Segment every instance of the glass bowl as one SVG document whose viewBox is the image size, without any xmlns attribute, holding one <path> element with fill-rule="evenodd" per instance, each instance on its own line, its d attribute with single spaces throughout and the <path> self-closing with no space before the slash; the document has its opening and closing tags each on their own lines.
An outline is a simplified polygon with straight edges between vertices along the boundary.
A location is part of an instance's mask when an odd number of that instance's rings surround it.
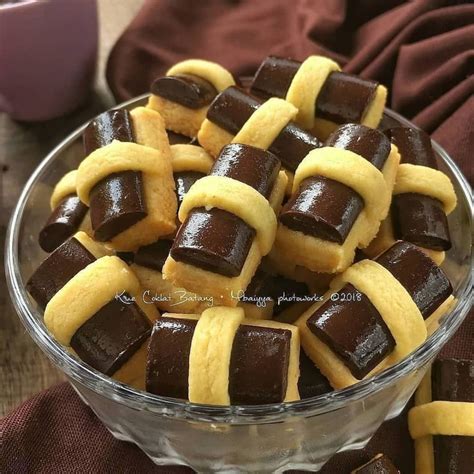
<svg viewBox="0 0 474 474">
<path fill-rule="evenodd" d="M 81 137 L 83 126 L 70 135 L 43 160 L 26 184 L 11 218 L 6 240 L 6 273 L 11 298 L 22 321 L 30 335 L 56 366 L 62 370 L 84 402 L 89 405 L 116 438 L 134 442 L 158 465 L 182 464 L 201 472 L 282 472 L 290 468 L 316 471 L 336 452 L 363 447 L 383 421 L 397 416 L 405 406 L 431 362 L 460 325 L 469 308 L 472 208 L 469 185 L 458 168 L 440 146 L 433 143 L 440 167 L 451 179 L 458 197 L 457 209 L 449 216 L 453 245 L 443 265 L 453 285 L 456 304 L 444 318 L 439 329 L 420 347 L 403 361 L 372 378 L 349 388 L 296 402 L 258 406 L 241 406 L 221 407 L 198 405 L 142 392 L 115 381 L 90 367 L 70 354 L 50 336 L 43 323 L 42 314 L 25 289 L 25 282 L 45 256 L 37 242 L 37 235 L 49 212 L 49 197 L 55 184 L 64 173 L 77 167 L 83 156 Z M 415 126 L 390 110 L 386 110 L 383 123 L 387 126 L 400 125 Z M 143 95 L 118 107 L 131 108 L 145 103 L 147 96 Z"/>
</svg>

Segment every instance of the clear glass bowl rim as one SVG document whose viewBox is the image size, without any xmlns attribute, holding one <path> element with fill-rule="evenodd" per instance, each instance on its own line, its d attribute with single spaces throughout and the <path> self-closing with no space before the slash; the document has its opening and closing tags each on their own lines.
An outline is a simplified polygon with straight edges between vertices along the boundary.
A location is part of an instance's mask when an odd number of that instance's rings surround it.
<svg viewBox="0 0 474 474">
<path fill-rule="evenodd" d="M 88 366 L 73 356 L 52 338 L 44 326 L 40 324 L 42 316 L 38 310 L 32 306 L 27 292 L 22 282 L 19 267 L 18 249 L 21 220 L 26 203 L 33 188 L 41 177 L 42 173 L 61 151 L 81 134 L 87 124 L 83 124 L 52 150 L 37 167 L 25 185 L 11 217 L 7 233 L 5 249 L 5 268 L 8 287 L 13 304 L 22 322 L 33 339 L 52 361 L 72 379 L 102 396 L 138 410 L 147 410 L 160 413 L 164 416 L 211 423 L 258 424 L 283 421 L 292 416 L 312 416 L 340 409 L 373 393 L 378 392 L 411 372 L 423 366 L 449 339 L 461 324 L 470 307 L 470 294 L 472 283 L 471 271 L 461 286 L 456 307 L 445 316 L 439 328 L 418 348 L 410 355 L 398 363 L 373 377 L 345 389 L 294 402 L 253 406 L 232 406 L 226 407 L 194 404 L 189 402 L 156 395 L 138 390 L 116 381 Z M 441 146 L 432 140 L 434 149 L 442 158 L 445 164 L 456 177 L 463 192 L 470 214 L 469 219 L 472 227 L 473 204 L 471 188 L 463 174 Z M 417 128 L 414 124 L 390 109 L 385 109 L 385 114 L 407 126 Z M 113 107 L 121 108 L 139 104 L 149 95 L 145 94 Z"/>
</svg>

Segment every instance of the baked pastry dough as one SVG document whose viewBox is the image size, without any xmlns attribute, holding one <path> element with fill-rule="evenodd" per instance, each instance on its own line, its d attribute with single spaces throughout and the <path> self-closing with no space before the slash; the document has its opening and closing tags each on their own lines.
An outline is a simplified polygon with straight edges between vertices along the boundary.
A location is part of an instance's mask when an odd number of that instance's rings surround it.
<svg viewBox="0 0 474 474">
<path fill-rule="evenodd" d="M 193 171 L 200 172 L 204 174 L 208 174 L 213 164 L 213 159 L 202 147 L 189 144 L 176 144 L 171 146 L 171 159 L 173 172 Z"/>
<path fill-rule="evenodd" d="M 197 403 L 219 405 L 230 405 L 229 387 L 229 370 L 233 341 L 237 330 L 244 318 L 244 310 L 237 308 L 217 308 L 207 309 L 201 316 L 197 324 L 192 340 L 189 362 L 189 401 Z"/>
<path fill-rule="evenodd" d="M 303 128 L 309 129 L 313 129 L 315 125 L 315 113 L 317 97 L 327 78 L 331 72 L 340 70 L 339 65 L 330 59 L 322 56 L 309 56 L 301 65 L 292 80 L 285 99 L 299 110 L 296 120 Z"/>
<path fill-rule="evenodd" d="M 342 245 L 338 243 L 307 235 L 302 232 L 290 229 L 280 222 L 275 242 L 275 251 L 285 256 L 285 258 L 314 272 L 327 273 L 337 273 L 342 271 L 350 265 L 354 258 L 356 247 L 365 248 L 377 233 L 380 223 L 387 216 L 400 157 L 396 148 L 392 144 L 390 153 L 381 171 L 359 155 L 348 150 L 330 147 L 324 147 L 311 151 L 301 163 L 295 174 L 295 180 L 293 184 L 293 193 L 297 190 L 299 185 L 305 178 L 320 175 L 342 183 L 350 187 L 363 197 L 365 204 Z"/>
<path fill-rule="evenodd" d="M 157 111 L 163 116 L 166 124 L 166 128 L 189 137 L 195 137 L 201 125 L 205 118 L 209 104 L 199 108 L 193 109 L 164 98 L 152 93 L 149 99 L 147 107 Z M 228 87 L 235 84 L 233 77 L 226 69 L 215 63 L 199 59 L 189 59 L 176 64 L 166 72 L 166 76 L 184 75 L 188 74 L 198 76 L 213 85 L 217 92 L 221 92 Z"/>
</svg>

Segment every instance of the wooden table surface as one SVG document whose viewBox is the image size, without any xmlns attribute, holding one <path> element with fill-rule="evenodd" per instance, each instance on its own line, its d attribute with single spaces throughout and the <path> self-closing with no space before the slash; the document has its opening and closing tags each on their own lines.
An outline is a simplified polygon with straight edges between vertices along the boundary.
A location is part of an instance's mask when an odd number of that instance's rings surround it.
<svg viewBox="0 0 474 474">
<path fill-rule="evenodd" d="M 5 233 L 9 217 L 24 184 L 36 166 L 53 147 L 78 126 L 98 113 L 113 105 L 113 99 L 106 85 L 104 77 L 105 64 L 110 50 L 117 38 L 139 9 L 144 0 L 97 0 L 99 16 L 99 58 L 96 85 L 88 102 L 79 110 L 65 117 L 42 123 L 19 123 L 0 113 L 0 170 L 1 174 L 0 189 L 1 201 L 0 224 L 0 245 L 4 248 Z M 25 331 L 11 303 L 6 286 L 2 253 L 0 289 L 0 418 L 32 395 L 62 380 L 60 372 L 56 370 Z"/>
</svg>

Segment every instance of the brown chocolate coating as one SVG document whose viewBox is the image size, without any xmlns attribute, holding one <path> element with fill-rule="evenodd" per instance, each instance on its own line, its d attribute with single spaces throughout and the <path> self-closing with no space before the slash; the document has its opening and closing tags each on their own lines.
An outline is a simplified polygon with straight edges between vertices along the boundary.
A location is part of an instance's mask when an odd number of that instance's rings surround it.
<svg viewBox="0 0 474 474">
<path fill-rule="evenodd" d="M 135 142 L 132 124 L 129 111 L 124 109 L 118 109 L 104 112 L 91 121 L 83 133 L 83 143 L 86 156 L 98 148 L 108 145 L 114 140 L 126 142 Z"/>
<path fill-rule="evenodd" d="M 189 190 L 194 183 L 199 179 L 205 176 L 205 174 L 200 172 L 192 171 L 182 171 L 180 172 L 175 172 L 173 175 L 175 183 L 177 199 L 178 199 L 178 207 L 180 206 L 183 200 L 185 195 Z"/>
<path fill-rule="evenodd" d="M 444 212 L 442 203 L 434 198 L 419 194 L 413 193 L 406 193 L 393 196 L 392 200 L 391 211 L 395 238 L 407 241 L 422 247 L 439 251 L 445 251 L 451 248 L 450 234 L 446 215 Z"/>
<path fill-rule="evenodd" d="M 47 304 L 54 295 L 72 278 L 80 271 L 97 259 L 74 237 L 66 241 L 47 257 L 36 270 L 29 279 L 26 285 L 28 291 L 41 308 L 45 308 Z"/>
<path fill-rule="evenodd" d="M 394 196 L 391 212 L 396 237 L 433 250 L 449 250 L 451 246 L 449 229 L 446 215 L 440 202 L 433 198 L 419 194 L 410 193 Z M 396 127 L 390 129 L 386 132 L 398 149 L 401 157 L 401 163 L 405 163 L 438 169 L 438 167 L 432 147 L 429 135 L 421 130 L 403 127 Z"/>
<path fill-rule="evenodd" d="M 191 138 L 181 134 L 174 132 L 171 130 L 166 130 L 168 138 L 170 145 L 181 144 L 189 144 L 192 140 Z"/>
<path fill-rule="evenodd" d="M 381 316 L 366 295 L 362 294 L 352 284 L 347 284 L 317 309 L 307 322 L 307 326 L 313 334 L 330 347 L 341 359 L 356 379 L 362 379 L 388 355 L 393 351 L 395 344 L 393 337 Z"/>
<path fill-rule="evenodd" d="M 399 474 L 400 472 L 386 455 L 382 454 L 382 455 L 377 456 L 362 466 L 354 470 L 352 474 Z"/>
<path fill-rule="evenodd" d="M 42 249 L 47 252 L 51 252 L 64 242 L 76 232 L 81 224 L 88 209 L 86 205 L 82 203 L 76 194 L 70 194 L 62 199 L 56 207 L 52 211 L 46 223 L 40 232 L 39 237 L 39 243 Z"/>
<path fill-rule="evenodd" d="M 116 298 L 105 305 L 77 330 L 71 340 L 71 346 L 81 359 L 97 370 L 107 375 L 112 375 L 135 353 L 148 337 L 151 331 L 151 325 L 147 317 L 136 303 L 125 303 Z M 125 293 L 124 297 L 130 300 L 130 295 Z"/>
<path fill-rule="evenodd" d="M 295 303 L 297 298 L 303 298 L 311 293 L 305 283 L 295 281 L 280 275 L 273 275 L 261 269 L 258 269 L 245 291 L 245 295 L 251 297 L 267 298 L 274 301 L 273 315 L 276 316 Z M 280 296 L 293 301 L 279 300 Z"/>
<path fill-rule="evenodd" d="M 198 76 L 190 74 L 180 74 L 172 76 L 164 76 L 157 79 L 151 84 L 151 92 L 165 99 L 179 104 L 192 109 L 197 109 L 210 104 L 218 92 L 212 84 L 206 80 Z"/>
<path fill-rule="evenodd" d="M 305 156 L 312 150 L 320 147 L 321 143 L 317 138 L 299 127 L 291 121 L 280 133 L 270 146 L 269 150 L 277 156 L 281 161 L 283 166 L 290 171 L 294 172 Z"/>
<path fill-rule="evenodd" d="M 190 212 L 184 223 L 180 226 L 170 252 L 173 259 L 225 276 L 234 277 L 239 275 L 246 259 L 255 235 L 255 230 L 248 226 L 245 222 L 235 215 L 217 208 L 207 211 L 203 208 L 196 208 Z"/>
<path fill-rule="evenodd" d="M 432 401 L 439 401 L 468 402 L 474 403 L 474 360 L 438 359 L 433 362 L 431 373 L 431 381 Z"/>
<path fill-rule="evenodd" d="M 438 167 L 431 143 L 431 140 L 428 134 L 421 130 L 412 128 L 402 127 L 395 127 L 386 131 L 387 136 L 390 138 L 392 143 L 397 146 L 401 159 L 401 163 L 405 163 L 429 167 L 434 169 L 438 169 Z"/>
<path fill-rule="evenodd" d="M 280 161 L 276 156 L 269 152 L 252 146 L 239 144 L 229 144 L 222 149 L 218 157 L 211 168 L 210 175 L 215 176 L 222 176 L 232 178 L 251 186 L 266 198 L 270 197 L 280 169 Z"/>
<path fill-rule="evenodd" d="M 435 466 L 435 474 L 471 474 L 474 464 L 474 436 L 449 436 L 437 435 L 433 437 L 433 446 Z"/>
<path fill-rule="evenodd" d="M 339 182 L 320 176 L 308 178 L 301 183 L 297 192 L 293 194 L 283 208 L 280 217 L 280 221 L 289 228 L 311 236 L 338 243 L 343 244 L 355 221 L 364 207 L 364 201 L 358 193 L 349 187 Z M 380 132 L 361 125 L 353 124 L 347 124 L 340 127 L 332 133 L 324 145 L 344 149 L 354 152 L 366 159 L 378 169 L 382 169 L 390 152 L 390 143 L 386 136 Z"/>
<path fill-rule="evenodd" d="M 301 399 L 304 399 L 317 396 L 326 393 L 333 391 L 333 389 L 326 378 L 321 373 L 308 356 L 301 349 L 300 354 L 300 376 L 298 380 L 298 388 Z"/>
<path fill-rule="evenodd" d="M 207 113 L 207 119 L 232 134 L 237 134 L 238 132 L 253 113 L 263 102 L 234 85 L 226 89 L 217 96 L 211 104 Z"/>
<path fill-rule="evenodd" d="M 283 402 L 286 394 L 290 351 L 291 332 L 286 330 L 248 325 L 241 325 L 236 332 L 233 344 L 229 372 L 229 392 L 231 403 L 236 404 L 248 405 Z"/>
<path fill-rule="evenodd" d="M 90 210 L 91 222 L 94 233 L 94 239 L 106 242 L 147 216 L 147 210 L 143 190 L 143 184 L 142 173 L 137 171 L 122 171 L 124 172 L 114 173 L 103 179 L 94 186 L 90 193 Z"/>
<path fill-rule="evenodd" d="M 286 58 L 282 58 L 274 56 L 268 56 L 260 65 L 255 75 L 250 89 L 251 93 L 261 98 L 266 99 L 273 97 L 285 98 L 292 81 L 301 64 L 301 62 Z"/>
<path fill-rule="evenodd" d="M 188 400 L 189 359 L 192 339 L 197 322 L 196 320 L 161 317 L 154 324 L 149 344 L 146 371 L 146 390 L 158 395 Z"/>
<path fill-rule="evenodd" d="M 316 100 L 316 116 L 339 124 L 348 123 L 360 123 L 362 120 L 369 105 L 373 99 L 378 85 L 376 81 L 369 80 L 341 72 L 332 72 L 326 80 Z"/>
<path fill-rule="evenodd" d="M 386 136 L 381 132 L 359 124 L 350 123 L 338 127 L 328 138 L 325 143 L 325 146 L 339 148 L 351 151 L 363 157 L 379 170 L 382 169 L 390 153 L 391 147 L 390 142 Z"/>
<path fill-rule="evenodd" d="M 377 258 L 376 262 L 388 269 L 396 279 L 400 282 L 410 295 L 420 311 L 424 319 L 428 318 L 448 297 L 452 292 L 452 288 L 448 279 L 442 270 L 425 254 L 415 246 L 407 242 L 399 241 Z"/>
<path fill-rule="evenodd" d="M 364 206 L 364 202 L 360 195 L 347 186 L 337 181 L 320 176 L 305 179 L 301 184 L 297 192 L 293 194 L 283 208 L 280 214 L 280 220 L 284 225 L 293 230 L 302 232 L 307 235 L 338 243 L 343 244 L 354 223 Z"/>
<path fill-rule="evenodd" d="M 207 116 L 209 120 L 230 133 L 235 135 L 255 111 L 262 103 L 262 101 L 240 89 L 233 86 L 228 88 L 217 96 L 209 108 Z M 280 133 L 269 148 L 269 151 L 276 155 L 280 160 L 283 166 L 289 170 L 294 171 L 302 160 L 311 149 L 317 148 L 321 145 L 318 139 L 302 129 L 291 121 Z"/>
<path fill-rule="evenodd" d="M 160 272 L 169 254 L 172 244 L 172 240 L 159 240 L 151 244 L 140 247 L 134 257 L 134 262 L 138 265 L 156 270 Z"/>
</svg>

